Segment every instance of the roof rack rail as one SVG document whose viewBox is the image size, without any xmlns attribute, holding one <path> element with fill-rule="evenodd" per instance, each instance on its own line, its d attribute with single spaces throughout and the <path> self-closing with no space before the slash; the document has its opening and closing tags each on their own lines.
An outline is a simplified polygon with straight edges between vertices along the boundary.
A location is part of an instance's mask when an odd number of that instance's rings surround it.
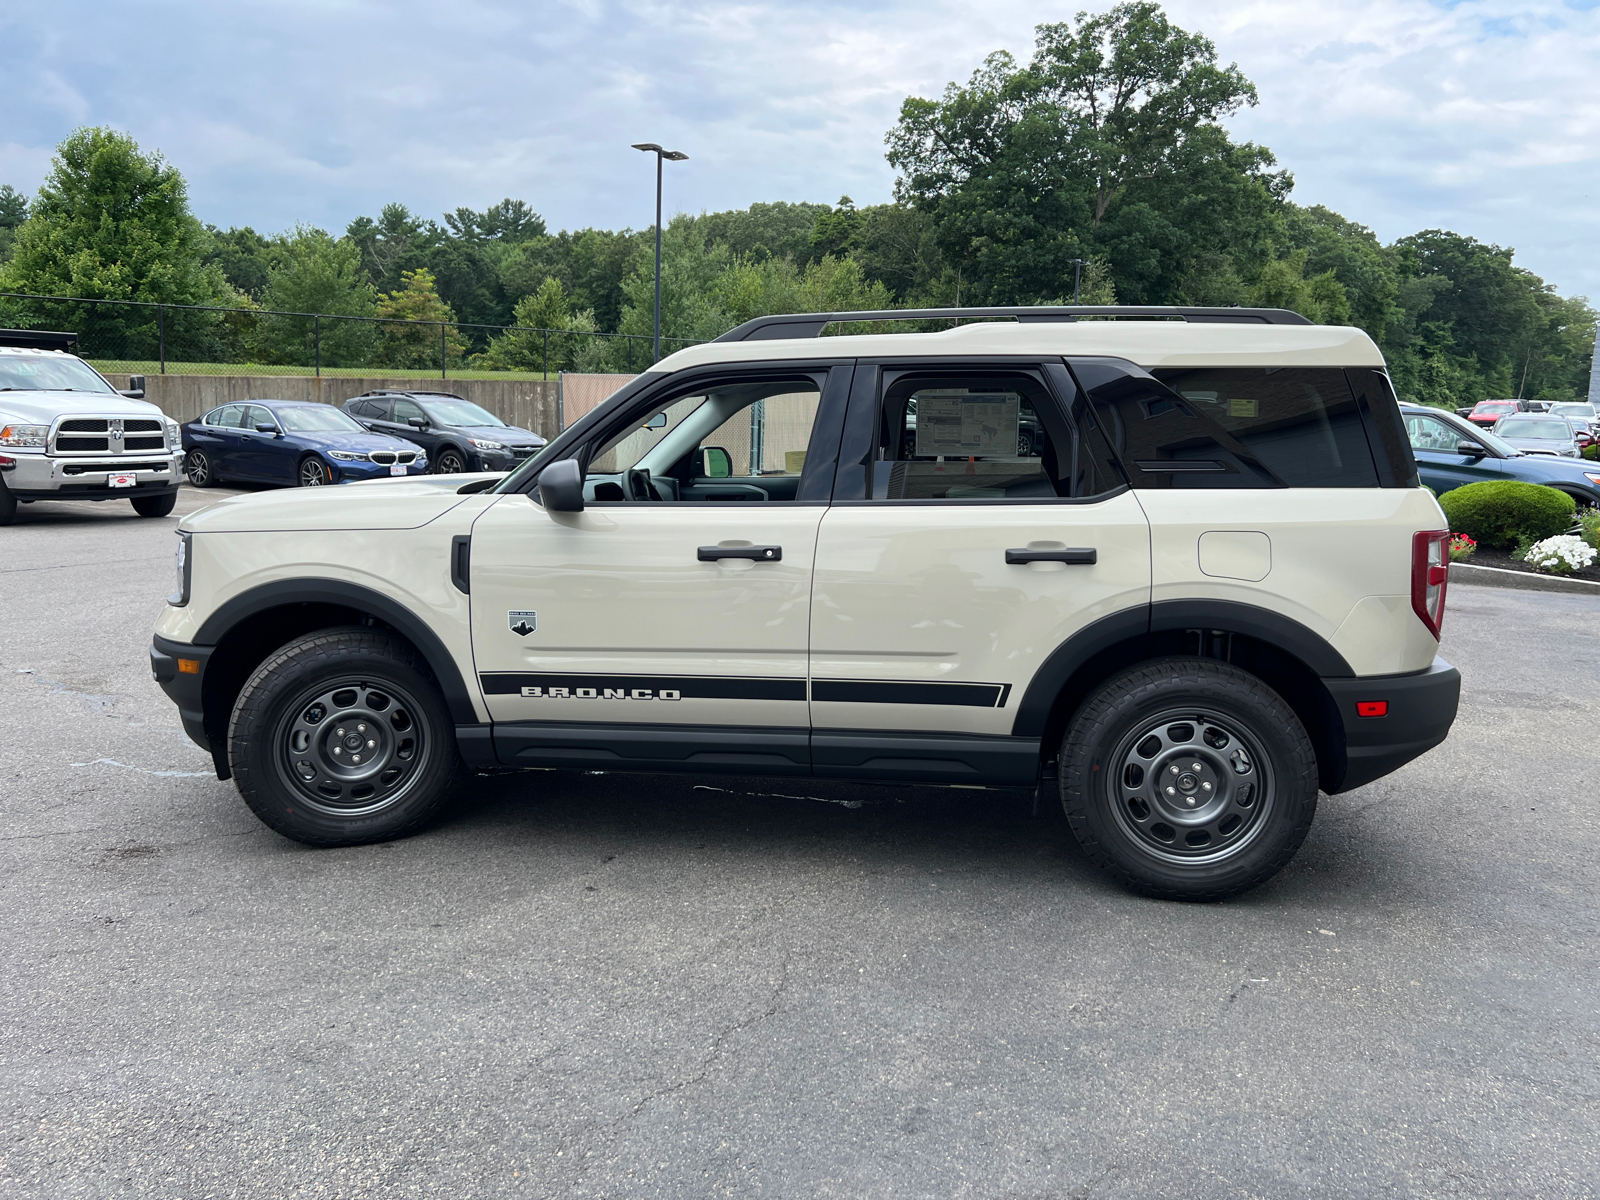
<svg viewBox="0 0 1600 1200">
<path fill-rule="evenodd" d="M 993 307 L 939 308 L 776 315 L 754 318 L 721 335 L 716 342 L 818 337 L 829 323 L 950 318 L 957 319 L 1016 317 L 1019 323 L 1074 321 L 1083 316 L 1131 316 L 1151 318 L 1181 317 L 1185 322 L 1306 325 L 1314 323 L 1295 311 L 1269 308 L 1146 306 L 1007 306 Z"/>
<path fill-rule="evenodd" d="M 55 350 L 76 352 L 79 338 L 77 333 L 52 331 L 0 329 L 0 346 L 27 349 Z"/>
</svg>

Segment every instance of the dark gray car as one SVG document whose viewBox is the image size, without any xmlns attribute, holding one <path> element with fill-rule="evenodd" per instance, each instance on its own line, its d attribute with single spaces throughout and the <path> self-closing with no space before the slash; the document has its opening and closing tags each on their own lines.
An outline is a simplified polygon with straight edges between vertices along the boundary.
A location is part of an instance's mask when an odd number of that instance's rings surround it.
<svg viewBox="0 0 1600 1200">
<path fill-rule="evenodd" d="M 416 391 L 369 392 L 344 402 L 343 409 L 370 430 L 399 436 L 424 447 L 436 473 L 450 474 L 468 471 L 508 471 L 544 445 L 545 439 L 526 429 L 508 425 L 482 407 L 454 394 Z"/>
<path fill-rule="evenodd" d="M 1582 454 L 1570 423 L 1561 417 L 1530 414 L 1517 414 L 1504 417 L 1493 427 L 1496 435 L 1525 453 L 1577 458 Z"/>
</svg>

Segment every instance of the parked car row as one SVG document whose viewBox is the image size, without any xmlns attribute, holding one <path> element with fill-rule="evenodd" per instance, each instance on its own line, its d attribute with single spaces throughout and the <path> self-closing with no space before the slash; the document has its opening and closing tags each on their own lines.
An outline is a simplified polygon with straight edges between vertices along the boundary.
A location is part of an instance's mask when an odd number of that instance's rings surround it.
<svg viewBox="0 0 1600 1200">
<path fill-rule="evenodd" d="M 1553 453 L 1541 445 L 1537 452 L 1528 452 L 1493 430 L 1483 428 L 1453 413 L 1420 405 L 1401 404 L 1400 409 L 1422 482 L 1439 494 L 1465 484 L 1500 479 L 1517 480 L 1551 486 L 1571 495 L 1581 508 L 1600 508 L 1600 463 Z M 1565 426 L 1564 418 L 1520 414 L 1506 421 L 1552 421 Z M 1535 439 L 1519 439 L 1525 444 Z"/>
<path fill-rule="evenodd" d="M 221 405 L 182 427 L 185 474 L 192 485 L 205 488 L 226 481 L 301 486 L 318 486 L 392 476 L 509 470 L 545 443 L 537 434 L 502 422 L 486 410 L 458 396 L 440 393 L 372 392 L 347 400 L 341 408 L 315 402 L 259 400 Z"/>
</svg>

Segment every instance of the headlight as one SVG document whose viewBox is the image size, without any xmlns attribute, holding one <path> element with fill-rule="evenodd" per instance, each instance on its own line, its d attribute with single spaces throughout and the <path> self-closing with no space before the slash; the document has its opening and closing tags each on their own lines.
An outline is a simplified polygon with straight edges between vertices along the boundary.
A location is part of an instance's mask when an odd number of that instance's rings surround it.
<svg viewBox="0 0 1600 1200">
<path fill-rule="evenodd" d="M 179 531 L 179 543 L 176 555 L 176 570 L 177 590 L 166 599 L 169 605 L 180 607 L 187 605 L 189 601 L 192 575 L 191 534 Z"/>
<path fill-rule="evenodd" d="M 495 441 L 482 439 L 470 438 L 468 440 L 472 446 L 479 450 L 496 451 L 505 450 L 505 444 Z"/>
<path fill-rule="evenodd" d="M 169 447 L 176 447 L 180 445 L 181 441 L 181 426 L 176 422 L 170 419 L 166 421 L 166 425 Z"/>
<path fill-rule="evenodd" d="M 1600 485 L 1600 474 L 1588 472 L 1585 473 L 1586 478 L 1596 485 Z"/>
<path fill-rule="evenodd" d="M 48 426 L 42 425 L 9 424 L 0 429 L 0 446 L 15 447 L 45 447 L 48 436 Z"/>
<path fill-rule="evenodd" d="M 367 453 L 359 453 L 335 450 L 328 451 L 330 457 L 336 460 L 343 461 L 368 461 L 369 457 Z"/>
</svg>

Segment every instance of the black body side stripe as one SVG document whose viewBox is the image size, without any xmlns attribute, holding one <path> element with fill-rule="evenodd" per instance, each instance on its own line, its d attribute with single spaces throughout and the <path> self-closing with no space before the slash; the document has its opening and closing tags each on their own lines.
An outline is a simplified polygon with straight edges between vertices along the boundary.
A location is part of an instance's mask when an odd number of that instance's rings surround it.
<svg viewBox="0 0 1600 1200">
<path fill-rule="evenodd" d="M 994 708 L 1003 708 L 1012 685 L 1008 684 L 914 681 L 813 679 L 811 693 L 813 701 L 885 704 L 949 705 Z"/>
<path fill-rule="evenodd" d="M 479 678 L 486 695 L 521 695 L 526 688 L 538 688 L 545 698 L 647 699 L 667 691 L 672 699 L 728 699 L 806 701 L 806 680 L 798 678 L 723 676 L 711 677 L 698 676 L 590 675 L 530 673 L 482 673 Z M 1004 708 L 1012 686 L 1007 684 L 919 681 L 818 679 L 811 681 L 810 699 L 823 702 L 932 705 Z M 553 688 L 571 695 L 550 697 Z"/>
<path fill-rule="evenodd" d="M 624 698 L 606 695 L 608 691 L 625 694 L 630 699 L 636 690 L 657 695 L 663 691 L 676 693 L 680 699 L 730 699 L 806 701 L 806 681 L 802 678 L 722 677 L 666 677 L 635 675 L 584 675 L 525 673 L 483 673 L 479 678 L 487 695 L 520 695 L 525 687 L 537 687 L 547 693 L 553 688 L 570 690 L 576 698 Z M 593 695 L 576 696 L 580 688 Z"/>
</svg>

